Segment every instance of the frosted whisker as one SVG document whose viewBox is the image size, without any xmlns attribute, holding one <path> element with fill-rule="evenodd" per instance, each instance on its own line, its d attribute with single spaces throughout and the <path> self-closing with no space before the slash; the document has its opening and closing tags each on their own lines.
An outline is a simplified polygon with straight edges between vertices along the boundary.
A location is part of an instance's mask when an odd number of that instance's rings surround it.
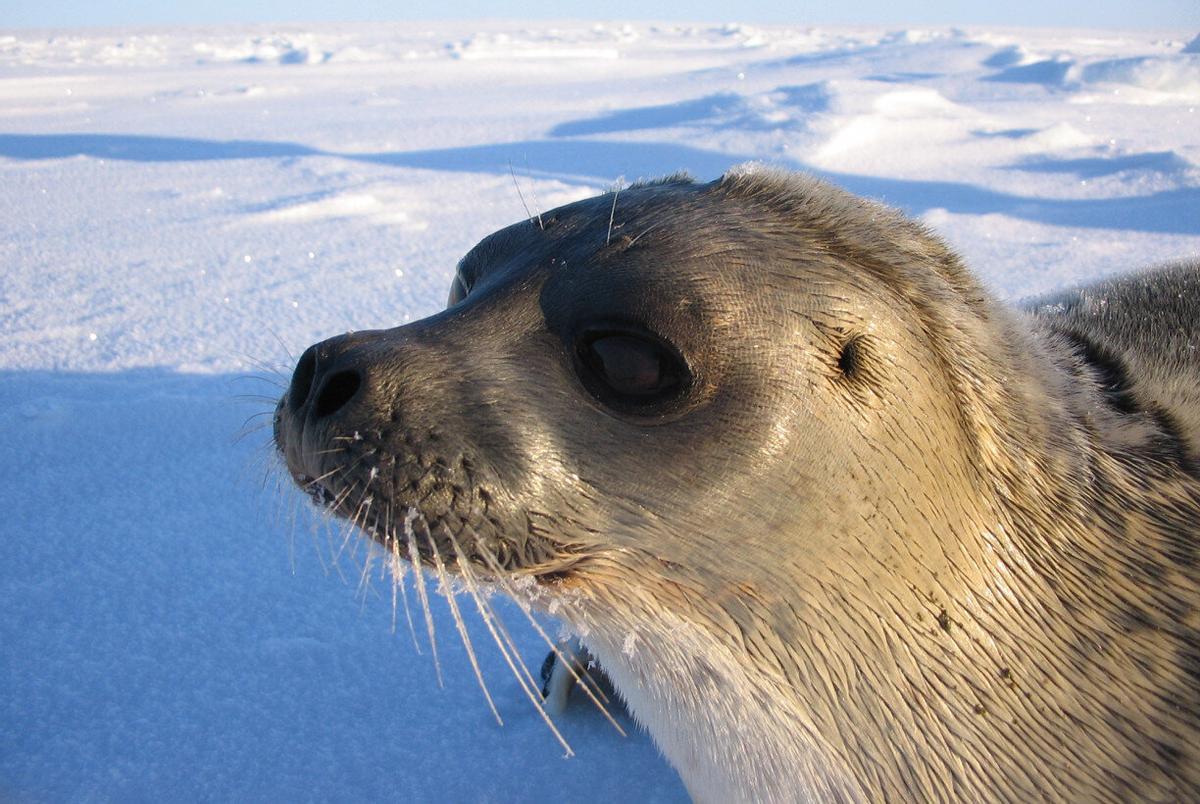
<svg viewBox="0 0 1200 804">
<path fill-rule="evenodd" d="M 497 709 L 484 679 L 469 635 L 457 604 L 456 594 L 449 584 L 443 561 L 435 543 L 432 533 L 427 531 L 427 540 L 430 546 L 438 578 L 447 601 L 458 632 L 479 685 L 498 724 L 503 725 L 503 721 Z"/>
<path fill-rule="evenodd" d="M 364 488 L 362 496 L 353 516 L 348 521 L 350 526 L 344 529 L 342 541 L 334 557 L 335 561 L 339 559 L 353 536 L 355 529 L 361 529 L 374 498 L 366 493 L 368 489 Z"/>
<path fill-rule="evenodd" d="M 492 552 L 480 539 L 475 545 L 488 564 L 496 580 L 508 595 L 518 606 L 532 626 L 556 657 L 569 671 L 572 677 L 610 724 L 623 736 L 627 736 L 626 732 L 616 721 L 596 693 L 603 694 L 594 678 L 584 668 L 581 674 L 576 668 L 574 662 L 569 661 L 558 645 L 546 632 L 533 615 L 528 603 L 524 598 L 513 586 Z"/>
<path fill-rule="evenodd" d="M 420 515 L 416 510 L 409 508 L 404 521 L 404 531 L 406 535 L 409 557 L 413 571 L 419 600 L 422 606 L 434 664 L 439 687 L 444 687 L 435 637 L 435 631 L 424 578 L 421 569 L 419 552 L 412 524 L 414 519 Z"/>
<path fill-rule="evenodd" d="M 406 587 L 406 567 L 400 553 L 400 545 L 397 533 L 389 527 L 388 534 L 388 542 L 391 547 L 393 584 L 392 597 L 393 614 L 392 623 L 392 629 L 395 633 L 397 594 L 397 587 L 401 599 L 409 633 L 416 653 L 421 656 L 421 650 L 417 639 Z"/>
<path fill-rule="evenodd" d="M 575 755 L 573 750 L 545 710 L 544 706 L 537 693 L 537 685 L 502 622 L 483 597 L 476 583 L 474 573 L 457 540 L 449 530 L 445 529 L 456 554 L 456 559 L 471 596 L 475 602 L 480 616 L 520 686 L 532 703 L 535 709 L 564 749 L 566 758 Z M 516 663 L 512 656 L 516 656 Z"/>
</svg>

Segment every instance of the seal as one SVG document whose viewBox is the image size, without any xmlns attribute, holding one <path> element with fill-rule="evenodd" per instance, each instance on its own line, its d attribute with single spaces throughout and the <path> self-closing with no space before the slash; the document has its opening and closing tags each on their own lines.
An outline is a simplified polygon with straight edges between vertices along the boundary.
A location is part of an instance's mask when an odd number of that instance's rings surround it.
<svg viewBox="0 0 1200 804">
<path fill-rule="evenodd" d="M 937 237 L 897 213 L 808 177 L 745 166 L 707 184 L 676 176 L 572 204 L 490 234 L 461 260 L 446 310 L 401 328 L 345 334 L 307 349 L 277 409 L 274 437 L 291 473 L 306 490 L 390 549 L 473 584 L 489 582 L 560 615 L 595 657 L 698 800 L 1195 800 L 1200 785 L 1200 264 L 1178 264 L 1009 309 L 997 302 Z"/>
</svg>

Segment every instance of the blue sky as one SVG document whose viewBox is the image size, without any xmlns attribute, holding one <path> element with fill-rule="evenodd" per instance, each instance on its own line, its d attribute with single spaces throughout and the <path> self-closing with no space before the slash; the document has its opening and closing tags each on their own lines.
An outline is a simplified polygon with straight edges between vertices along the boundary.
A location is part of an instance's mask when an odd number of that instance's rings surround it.
<svg viewBox="0 0 1200 804">
<path fill-rule="evenodd" d="M 387 21 L 452 19 L 459 18 L 685 20 L 810 24 L 875 24 L 902 25 L 965 24 L 1173 29 L 1190 36 L 1200 29 L 1200 0 L 1012 0 L 981 2 L 952 2 L 948 0 L 871 0 L 788 3 L 777 0 L 696 0 L 689 2 L 652 4 L 635 0 L 574 0 L 507 2 L 412 0 L 403 3 L 377 0 L 262 0 L 248 4 L 242 0 L 61 0 L 0 0 L 0 28 L 151 25 L 344 20 Z"/>
</svg>

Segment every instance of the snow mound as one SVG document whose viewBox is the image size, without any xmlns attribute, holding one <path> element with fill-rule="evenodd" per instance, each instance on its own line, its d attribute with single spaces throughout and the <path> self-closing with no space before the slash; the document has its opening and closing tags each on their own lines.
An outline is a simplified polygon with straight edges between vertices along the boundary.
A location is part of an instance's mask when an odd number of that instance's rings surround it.
<svg viewBox="0 0 1200 804">
<path fill-rule="evenodd" d="M 1026 84 L 1038 84 L 1050 87 L 1056 87 L 1065 83 L 1075 64 L 1075 60 L 1066 56 L 1057 56 L 1027 63 L 1017 62 L 984 79 L 991 82 Z M 1021 52 L 1017 51 L 1012 56 L 1019 56 Z"/>
<path fill-rule="evenodd" d="M 765 31 L 757 27 L 739 23 L 729 23 L 714 30 L 717 35 L 734 40 L 738 46 L 749 49 L 760 48 L 768 45 L 771 41 L 770 35 Z"/>
<path fill-rule="evenodd" d="M 1081 131 L 1076 127 L 1068 123 L 1059 123 L 1031 133 L 1024 139 L 1027 144 L 1037 149 L 1045 151 L 1057 151 L 1088 146 L 1095 144 L 1095 138 Z"/>
<path fill-rule="evenodd" d="M 318 64 L 329 60 L 333 54 L 319 47 L 313 34 L 303 34 L 257 36 L 233 43 L 198 42 L 193 48 L 203 62 L 234 62 L 290 64 Z"/>
<path fill-rule="evenodd" d="M 824 121 L 828 134 L 809 159 L 810 163 L 825 169 L 852 172 L 860 172 L 867 158 L 905 161 L 914 167 L 928 160 L 939 161 L 943 147 L 950 147 L 969 138 L 971 129 L 978 128 L 984 119 L 978 111 L 954 102 L 936 89 L 921 87 L 912 87 L 881 93 L 873 97 L 868 108 L 860 113 Z"/>
<path fill-rule="evenodd" d="M 556 59 L 607 60 L 620 58 L 620 52 L 618 48 L 587 43 L 563 42 L 552 31 L 542 35 L 513 36 L 507 33 L 478 33 L 464 39 L 446 44 L 446 51 L 454 58 L 463 60 Z"/>
<path fill-rule="evenodd" d="M 569 121 L 556 126 L 549 132 L 556 137 L 590 135 L 628 131 L 660 130 L 670 128 L 684 128 L 709 131 L 724 130 L 767 130 L 804 127 L 808 119 L 825 111 L 830 107 L 834 95 L 829 82 L 815 82 L 810 84 L 777 86 L 761 93 L 750 95 L 733 92 L 722 92 L 680 102 L 617 110 L 596 118 Z"/>
<path fill-rule="evenodd" d="M 1003 46 L 982 62 L 984 66 L 996 68 L 1005 68 L 1028 63 L 1036 61 L 1023 46 L 1013 45 Z"/>
<path fill-rule="evenodd" d="M 930 29 L 903 29 L 889 33 L 880 39 L 880 45 L 923 45 L 941 42 L 951 39 L 961 38 L 961 32 L 956 30 L 949 31 Z"/>
<path fill-rule="evenodd" d="M 1123 85 L 1190 100 L 1200 99 L 1200 55 L 1174 55 L 1132 57 L 1101 61 L 1083 66 L 1080 77 L 1084 84 L 1102 84 Z"/>
<path fill-rule="evenodd" d="M 1130 88 L 1140 92 L 1130 95 L 1129 100 L 1168 100 L 1172 97 L 1178 100 L 1190 101 L 1200 97 L 1200 56 L 1187 53 L 1160 55 L 1144 55 L 1092 60 L 1061 53 L 1046 57 L 1038 57 L 1020 45 L 1013 45 L 999 50 L 983 62 L 984 66 L 1000 69 L 983 80 L 1000 83 L 1039 84 L 1049 88 L 1079 91 L 1097 88 Z"/>
<path fill-rule="evenodd" d="M 43 35 L 24 33 L 0 36 L 0 63 L 47 66 L 90 64 L 109 66 L 138 66 L 163 64 L 170 59 L 169 37 L 164 35 L 124 33 L 114 35 L 86 36 L 58 33 Z"/>
</svg>

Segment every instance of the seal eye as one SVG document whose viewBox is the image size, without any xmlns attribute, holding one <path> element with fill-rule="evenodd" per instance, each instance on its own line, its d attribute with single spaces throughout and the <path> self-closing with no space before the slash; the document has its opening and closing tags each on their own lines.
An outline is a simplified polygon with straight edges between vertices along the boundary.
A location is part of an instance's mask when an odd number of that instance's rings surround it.
<svg viewBox="0 0 1200 804">
<path fill-rule="evenodd" d="M 589 365 L 613 390 L 625 395 L 644 395 L 658 392 L 664 384 L 664 376 L 662 356 L 654 346 L 644 341 L 624 336 L 600 337 L 590 343 L 586 355 Z"/>
<path fill-rule="evenodd" d="M 674 350 L 653 337 L 625 332 L 588 332 L 579 342 L 577 351 L 581 378 L 590 391 L 611 408 L 633 412 L 647 412 L 651 408 L 672 400 L 684 389 L 690 376 L 686 366 Z"/>
</svg>

